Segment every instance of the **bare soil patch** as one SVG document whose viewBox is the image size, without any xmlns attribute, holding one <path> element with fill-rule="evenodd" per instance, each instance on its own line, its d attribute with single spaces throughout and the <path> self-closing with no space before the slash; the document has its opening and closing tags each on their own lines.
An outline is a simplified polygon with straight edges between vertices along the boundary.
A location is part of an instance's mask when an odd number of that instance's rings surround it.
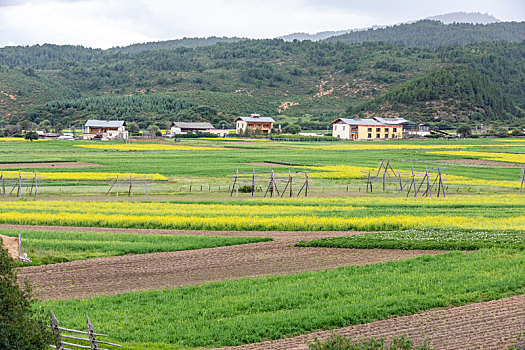
<svg viewBox="0 0 525 350">
<path fill-rule="evenodd" d="M 3 235 L 0 235 L 0 244 L 1 242 L 3 248 L 7 250 L 10 257 L 14 259 L 18 259 L 19 257 L 19 242 L 17 237 L 11 237 Z"/>
<path fill-rule="evenodd" d="M 313 342 L 315 338 L 322 340 L 329 338 L 334 333 L 354 338 L 385 338 L 390 339 L 397 336 L 406 335 L 420 345 L 426 338 L 433 349 L 505 349 L 519 339 L 521 333 L 525 331 L 525 294 L 508 298 L 446 309 L 442 310 L 435 310 L 413 315 L 399 317 L 327 331 L 322 331 L 280 340 L 263 342 L 236 347 L 231 347 L 227 349 L 250 349 L 301 350 L 308 349 L 307 342 Z"/>
<path fill-rule="evenodd" d="M 42 162 L 40 163 L 0 163 L 0 169 L 8 169 L 31 168 L 70 168 L 83 167 L 104 166 L 100 164 L 80 162 Z"/>
<path fill-rule="evenodd" d="M 258 232 L 142 230 L 32 226 L 8 225 L 0 225 L 0 228 L 22 228 L 72 230 L 82 231 L 152 233 L 186 235 L 252 236 L 272 237 L 274 241 L 268 242 L 186 251 L 158 253 L 93 259 L 52 265 L 21 268 L 18 272 L 20 281 L 28 280 L 35 289 L 35 296 L 44 300 L 82 298 L 100 295 L 113 295 L 129 291 L 170 288 L 201 284 L 205 282 L 272 275 L 324 270 L 350 265 L 362 265 L 407 259 L 427 254 L 439 254 L 441 251 L 418 251 L 373 249 L 367 250 L 293 247 L 295 242 L 326 237 L 359 234 L 355 232 Z"/>
<path fill-rule="evenodd" d="M 496 161 L 477 159 L 450 159 L 446 160 L 440 160 L 437 162 L 445 163 L 470 165 L 471 166 L 493 167 L 494 168 L 523 168 L 525 165 L 520 163 L 515 163 Z"/>
</svg>

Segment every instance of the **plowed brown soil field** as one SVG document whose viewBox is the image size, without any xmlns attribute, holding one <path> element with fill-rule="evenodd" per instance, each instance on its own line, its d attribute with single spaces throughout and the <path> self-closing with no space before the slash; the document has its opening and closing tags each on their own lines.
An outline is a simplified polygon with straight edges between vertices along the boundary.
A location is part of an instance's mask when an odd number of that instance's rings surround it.
<svg viewBox="0 0 525 350">
<path fill-rule="evenodd" d="M 21 228 L 92 231 L 131 232 L 149 234 L 154 233 L 186 235 L 257 236 L 272 237 L 275 241 L 269 242 L 194 250 L 101 258 L 51 265 L 21 268 L 18 273 L 20 281 L 28 280 L 35 289 L 35 296 L 44 300 L 82 298 L 100 295 L 112 295 L 135 290 L 157 289 L 200 284 L 206 282 L 279 274 L 285 274 L 330 269 L 348 265 L 360 265 L 406 259 L 426 254 L 439 254 L 439 251 L 384 250 L 376 249 L 367 250 L 316 248 L 296 248 L 293 244 L 299 241 L 331 236 L 357 234 L 353 232 L 263 232 L 195 231 L 146 230 L 84 228 L 41 226 L 0 225 L 0 228 Z"/>
<path fill-rule="evenodd" d="M 390 339 L 397 336 L 406 335 L 419 345 L 426 339 L 434 350 L 446 349 L 506 349 L 512 345 L 516 345 L 517 340 L 523 349 L 525 338 L 520 338 L 520 334 L 525 332 L 525 294 L 503 299 L 440 310 L 435 310 L 413 315 L 392 318 L 375 322 L 342 328 L 334 330 L 318 332 L 280 340 L 264 342 L 237 347 L 231 347 L 227 349 L 276 350 L 300 350 L 308 349 L 307 342 L 312 343 L 316 337 L 320 340 L 329 338 L 334 333 L 354 338 L 385 338 Z"/>
</svg>

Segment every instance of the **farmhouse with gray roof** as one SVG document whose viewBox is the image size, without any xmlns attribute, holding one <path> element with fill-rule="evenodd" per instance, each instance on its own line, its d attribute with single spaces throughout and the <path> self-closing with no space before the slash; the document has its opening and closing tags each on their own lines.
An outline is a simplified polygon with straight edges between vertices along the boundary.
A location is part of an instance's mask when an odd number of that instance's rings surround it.
<svg viewBox="0 0 525 350">
<path fill-rule="evenodd" d="M 128 139 L 128 132 L 126 129 L 126 122 L 124 121 L 93 120 L 87 120 L 85 126 L 85 130 L 83 134 L 83 139 Z"/>
</svg>

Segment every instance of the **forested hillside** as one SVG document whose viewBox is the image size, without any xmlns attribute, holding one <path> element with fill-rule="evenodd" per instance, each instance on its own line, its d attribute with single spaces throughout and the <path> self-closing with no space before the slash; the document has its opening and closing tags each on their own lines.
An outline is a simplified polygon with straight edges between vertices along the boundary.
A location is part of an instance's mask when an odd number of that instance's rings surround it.
<svg viewBox="0 0 525 350">
<path fill-rule="evenodd" d="M 220 43 L 236 42 L 247 39 L 232 37 L 209 37 L 207 38 L 187 38 L 154 42 L 138 43 L 123 47 L 116 47 L 109 49 L 109 51 L 128 52 L 152 51 L 157 50 L 171 50 L 184 47 L 189 48 L 211 46 Z"/>
<path fill-rule="evenodd" d="M 8 47 L 0 49 L 0 115 L 5 122 L 14 123 L 25 120 L 38 124 L 80 125 L 87 118 L 124 119 L 137 122 L 144 128 L 153 122 L 163 128 L 171 120 L 209 121 L 231 126 L 235 116 L 256 113 L 274 117 L 280 122 L 295 122 L 307 129 L 325 129 L 329 122 L 337 117 L 376 113 L 405 115 L 415 120 L 436 123 L 471 120 L 501 123 L 517 126 L 525 119 L 525 42 L 488 42 L 446 46 L 435 49 L 411 47 L 391 43 L 369 42 L 346 44 L 339 42 L 286 42 L 280 39 L 223 42 L 194 48 L 184 47 L 169 49 L 158 43 L 106 50 L 91 49 L 78 46 L 39 45 L 28 47 Z M 413 24 L 415 29 L 428 24 L 435 26 L 437 22 L 427 21 Z M 510 23 L 511 27 L 524 25 Z"/>
<path fill-rule="evenodd" d="M 423 20 L 414 23 L 398 25 L 384 28 L 370 29 L 362 31 L 356 31 L 326 39 L 326 41 L 332 42 L 357 43 L 374 41 L 382 41 L 406 46 L 407 47 L 434 48 L 443 47 L 455 44 L 465 45 L 469 43 L 489 41 L 496 41 L 519 42 L 525 40 L 525 22 L 504 22 L 485 24 L 455 23 L 449 24 L 444 24 L 440 21 L 428 20 Z"/>
</svg>

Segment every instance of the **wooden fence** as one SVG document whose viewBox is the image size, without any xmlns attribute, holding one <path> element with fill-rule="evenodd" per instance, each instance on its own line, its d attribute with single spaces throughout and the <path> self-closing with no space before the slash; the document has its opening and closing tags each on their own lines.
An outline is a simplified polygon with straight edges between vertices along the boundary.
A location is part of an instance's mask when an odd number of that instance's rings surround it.
<svg viewBox="0 0 525 350">
<path fill-rule="evenodd" d="M 52 348 L 59 350 L 73 350 L 80 349 L 103 350 L 111 350 L 100 345 L 104 346 L 117 347 L 122 348 L 122 345 L 112 343 L 100 340 L 96 337 L 108 337 L 108 335 L 95 333 L 94 328 L 90 321 L 89 317 L 87 317 L 87 331 L 81 331 L 60 327 L 54 313 L 50 311 L 51 327 L 56 337 L 56 344 L 49 346 Z M 80 337 L 66 334 L 69 333 L 87 335 L 87 338 Z M 70 342 L 75 340 L 75 343 Z"/>
<path fill-rule="evenodd" d="M 254 168 L 251 175 L 240 175 L 238 168 L 233 178 L 233 183 L 231 187 L 229 187 L 230 193 L 230 197 L 234 196 L 238 198 L 239 191 L 249 192 L 253 197 L 257 196 L 257 193 L 263 194 L 263 188 L 265 188 L 263 198 L 268 196 L 272 198 L 285 196 L 289 197 L 300 196 L 302 192 L 306 198 L 311 194 L 309 178 L 306 170 L 304 173 L 304 181 L 301 185 L 299 182 L 299 189 L 295 195 L 294 186 L 298 183 L 293 181 L 292 173 L 289 171 L 287 176 L 277 176 L 272 169 L 269 175 L 269 179 L 260 178 L 261 174 L 256 174 Z M 261 180 L 264 184 L 260 184 Z"/>
</svg>

